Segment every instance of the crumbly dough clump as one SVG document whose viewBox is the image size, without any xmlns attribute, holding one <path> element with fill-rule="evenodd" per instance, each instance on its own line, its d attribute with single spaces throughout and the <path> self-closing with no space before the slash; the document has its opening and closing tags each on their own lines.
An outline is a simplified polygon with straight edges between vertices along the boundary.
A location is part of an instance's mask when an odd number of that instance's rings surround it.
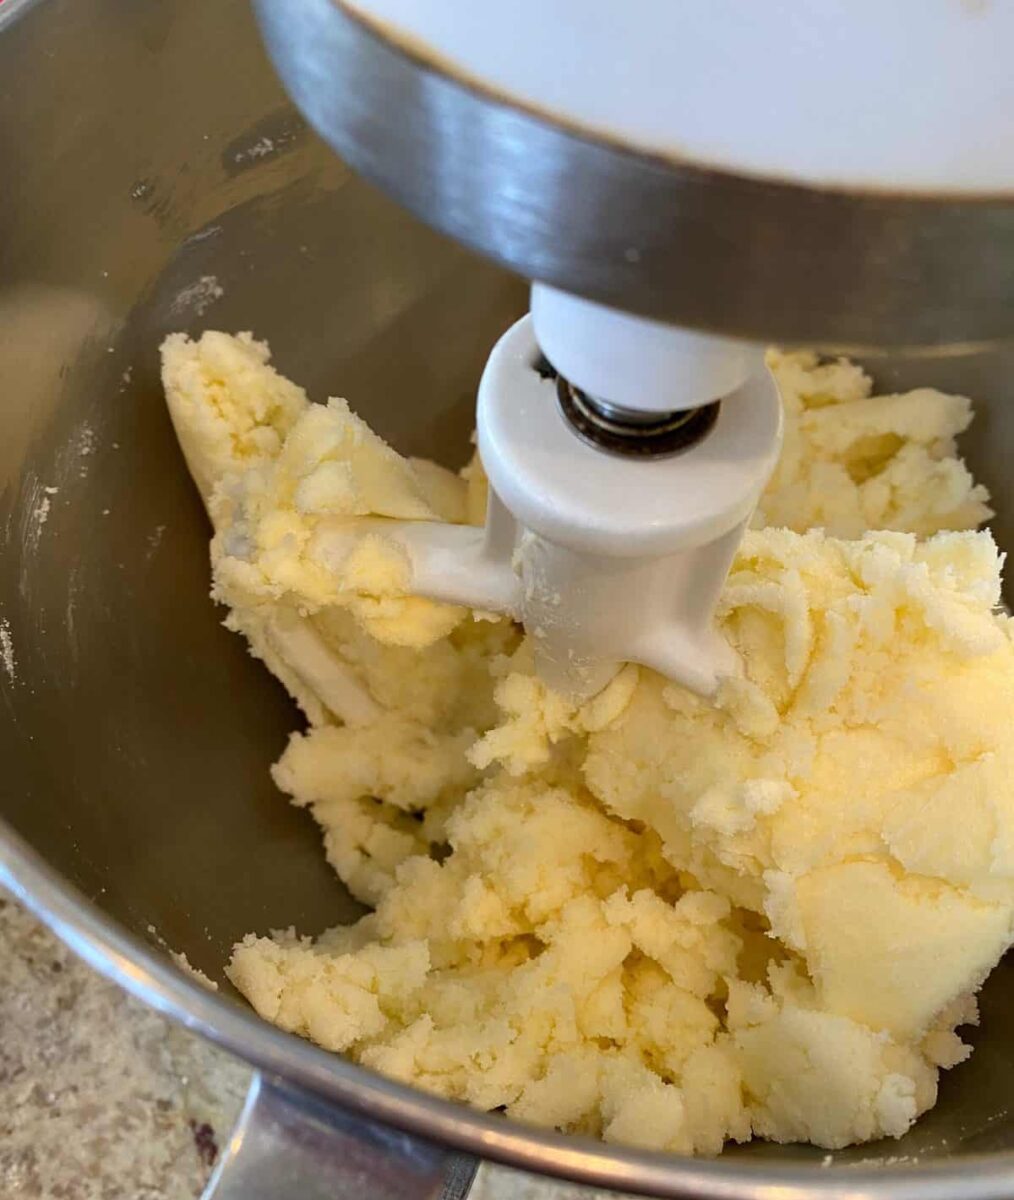
<svg viewBox="0 0 1014 1200">
<path fill-rule="evenodd" d="M 872 395 L 872 381 L 860 367 L 844 359 L 822 364 L 813 353 L 784 354 L 771 350 L 767 362 L 779 386 L 785 413 L 785 438 L 780 461 L 754 516 L 754 527 L 781 526 L 801 532 L 817 527 L 841 538 L 859 538 L 869 530 L 905 530 L 924 538 L 940 531 L 974 529 L 991 516 L 986 488 L 975 483 L 963 461 L 957 456 L 955 440 L 972 422 L 972 407 L 969 399 L 924 387 L 902 394 Z"/>
<path fill-rule="evenodd" d="M 718 623 L 747 666 L 710 706 L 652 673 L 628 666 L 601 695 L 577 709 L 544 687 L 533 672 L 529 647 L 511 624 L 411 597 L 409 571 L 383 533 L 387 519 L 481 520 L 485 486 L 478 463 L 461 476 L 398 457 L 339 400 L 317 407 L 271 369 L 265 345 L 210 332 L 194 343 L 177 335 L 162 347 L 169 408 L 214 522 L 214 593 L 309 716 L 273 770 L 278 786 L 319 821 L 329 861 L 352 892 L 374 910 L 355 925 L 308 939 L 291 930 L 249 935 L 235 948 L 228 974 L 264 1018 L 398 1079 L 523 1120 L 675 1152 L 716 1154 L 729 1139 L 805 1140 L 829 1148 L 903 1132 L 935 1101 L 938 1072 L 968 1055 L 954 1028 L 976 1020 L 974 993 L 1010 942 L 1014 889 L 1014 654 L 1009 620 L 998 613 L 1000 559 L 989 534 L 969 531 L 988 515 L 987 497 L 955 455 L 953 438 L 971 419 L 967 400 L 929 391 L 871 400 L 868 379 L 846 361 L 822 367 L 811 355 L 772 356 L 787 408 L 787 451 L 760 508 L 759 524 L 742 545 L 722 599 Z M 336 522 L 349 536 L 349 556 L 335 569 L 314 548 Z"/>
</svg>

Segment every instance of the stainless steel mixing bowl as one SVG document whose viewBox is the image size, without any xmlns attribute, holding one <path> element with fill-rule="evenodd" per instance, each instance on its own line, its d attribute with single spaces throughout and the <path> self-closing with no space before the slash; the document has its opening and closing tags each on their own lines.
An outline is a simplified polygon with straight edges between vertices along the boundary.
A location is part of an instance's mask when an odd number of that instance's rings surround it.
<svg viewBox="0 0 1014 1200">
<path fill-rule="evenodd" d="M 311 820 L 276 794 L 266 771 L 297 719 L 288 701 L 209 604 L 206 521 L 174 441 L 157 378 L 157 344 L 168 330 L 251 329 L 271 339 L 279 366 L 319 396 L 343 393 L 400 449 L 458 464 L 466 454 L 474 388 L 489 345 L 525 304 L 522 284 L 425 230 L 355 178 L 311 135 L 286 102 L 263 56 L 244 0 L 4 0 L 0 7 L 0 753 L 0 877 L 93 964 L 160 1009 L 247 1059 L 263 1073 L 218 1180 L 219 1196 L 391 1198 L 462 1194 L 472 1154 L 644 1194 L 782 1200 L 814 1194 L 952 1199 L 1014 1194 L 1014 979 L 1002 965 L 986 987 L 976 1055 L 944 1079 L 940 1104 L 903 1141 L 840 1153 L 826 1170 L 818 1150 L 755 1145 L 707 1162 L 645 1154 L 526 1128 L 400 1088 L 261 1022 L 231 992 L 221 970 L 233 942 L 247 932 L 292 924 L 310 933 L 358 912 L 324 862 Z M 981 403 L 968 454 L 999 503 L 998 537 L 1014 546 L 1010 355 L 938 360 L 930 381 L 969 390 Z M 211 995 L 170 963 L 164 947 L 182 952 L 221 987 Z M 891 361 L 878 368 L 885 383 L 927 378 L 920 363 Z"/>
</svg>

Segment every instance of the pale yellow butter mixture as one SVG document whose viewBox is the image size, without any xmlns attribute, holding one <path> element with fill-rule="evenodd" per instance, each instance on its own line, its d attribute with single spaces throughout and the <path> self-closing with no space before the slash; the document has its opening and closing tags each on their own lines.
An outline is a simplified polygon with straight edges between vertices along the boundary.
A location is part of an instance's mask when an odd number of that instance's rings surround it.
<svg viewBox="0 0 1014 1200">
<path fill-rule="evenodd" d="M 1000 557 L 988 533 L 969 532 L 990 516 L 986 496 L 957 457 L 954 440 L 972 419 L 968 400 L 929 390 L 877 398 L 857 366 L 772 354 L 788 420 L 785 452 L 725 587 L 718 621 L 747 667 L 712 706 L 647 671 L 628 666 L 600 696 L 576 709 L 538 682 L 522 634 L 509 623 L 410 596 L 410 566 L 384 534 L 385 519 L 481 522 L 486 495 L 478 463 L 460 475 L 397 455 L 338 399 L 318 406 L 271 368 L 265 344 L 209 331 L 196 343 L 176 334 L 163 345 L 165 391 L 181 443 L 213 520 L 214 595 L 308 716 L 273 771 L 278 786 L 320 823 L 329 862 L 371 915 L 312 940 L 293 932 L 253 932 L 235 948 L 228 974 L 264 1018 L 400 1080 L 524 1120 L 678 1152 L 716 1154 L 728 1139 L 807 1140 L 827 1148 L 903 1132 L 935 1101 L 938 1072 L 968 1055 L 954 1028 L 976 1020 L 975 992 L 1010 942 L 1014 895 L 1014 655 L 1009 619 L 998 613 Z M 317 540 L 337 522 L 356 535 L 339 569 L 323 562 Z"/>
</svg>

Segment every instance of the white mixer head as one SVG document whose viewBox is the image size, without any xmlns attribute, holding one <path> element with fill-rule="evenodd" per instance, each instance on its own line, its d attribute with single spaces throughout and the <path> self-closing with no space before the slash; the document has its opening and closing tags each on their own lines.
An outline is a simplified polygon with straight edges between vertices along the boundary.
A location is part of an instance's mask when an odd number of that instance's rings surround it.
<svg viewBox="0 0 1014 1200">
<path fill-rule="evenodd" d="M 790 0 L 625 0 L 516 0 L 491 6 L 468 0 L 342 0 L 390 40 L 495 96 L 633 150 L 716 169 L 819 187 L 863 187 L 927 193 L 998 194 L 1014 187 L 1014 78 L 1006 53 L 1014 38 L 1014 7 L 985 0 L 877 0 L 800 4 Z"/>
<path fill-rule="evenodd" d="M 1010 275 L 996 260 L 1014 241 L 1014 209 L 1000 196 L 1014 186 L 1014 83 L 1003 50 L 1014 34 L 1014 8 L 935 1 L 915 7 L 860 0 L 850 5 L 754 4 L 747 0 L 675 5 L 661 0 L 522 0 L 492 8 L 464 0 L 256 0 L 270 49 L 291 91 L 315 125 L 354 164 L 431 222 L 536 279 L 532 310 L 495 348 L 481 383 L 478 416 L 479 448 L 492 490 L 486 533 L 418 526 L 401 530 L 420 594 L 511 614 L 525 622 L 543 679 L 576 699 L 594 693 L 624 660 L 646 663 L 705 695 L 734 664 L 710 627 L 714 604 L 744 527 L 774 464 L 780 435 L 779 403 L 757 346 L 765 340 L 819 340 L 845 348 L 964 341 L 1010 335 Z M 543 355 L 553 370 L 532 369 Z"/>
</svg>

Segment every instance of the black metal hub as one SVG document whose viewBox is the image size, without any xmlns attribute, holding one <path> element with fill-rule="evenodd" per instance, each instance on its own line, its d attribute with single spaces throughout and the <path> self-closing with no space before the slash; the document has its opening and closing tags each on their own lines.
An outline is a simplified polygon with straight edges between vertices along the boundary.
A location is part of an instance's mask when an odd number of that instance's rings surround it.
<svg viewBox="0 0 1014 1200">
<path fill-rule="evenodd" d="M 650 458 L 671 457 L 699 444 L 710 432 L 718 419 L 721 402 L 717 401 L 699 408 L 650 413 L 618 407 L 592 398 L 558 374 L 556 380 L 558 401 L 564 416 L 577 435 L 596 448 L 627 457 Z"/>
</svg>

